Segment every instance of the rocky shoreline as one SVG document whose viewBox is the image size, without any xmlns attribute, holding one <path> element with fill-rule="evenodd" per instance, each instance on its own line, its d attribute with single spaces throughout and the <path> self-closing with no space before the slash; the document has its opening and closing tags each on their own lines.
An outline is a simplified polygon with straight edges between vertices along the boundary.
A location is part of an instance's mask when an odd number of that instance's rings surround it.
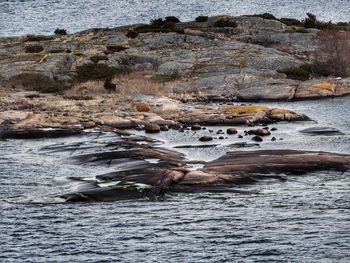
<svg viewBox="0 0 350 263">
<path fill-rule="evenodd" d="M 147 133 L 165 132 L 172 128 L 179 131 L 207 129 L 207 126 L 224 126 L 228 129 L 214 135 L 196 138 L 202 143 L 199 147 L 213 147 L 204 143 L 216 139 L 224 140 L 232 136 L 252 135 L 253 142 L 260 142 L 273 133 L 273 127 L 268 126 L 277 122 L 313 121 L 307 116 L 289 109 L 273 108 L 262 105 L 263 101 L 289 101 L 326 98 L 350 95 L 350 78 L 309 76 L 307 69 L 313 62 L 320 47 L 317 29 L 287 25 L 278 20 L 252 16 L 229 17 L 219 16 L 191 22 L 181 22 L 172 17 L 162 20 L 155 20 L 149 25 L 134 25 L 116 28 L 92 29 L 69 35 L 61 30 L 54 36 L 31 36 L 0 38 L 0 139 L 27 139 L 78 136 L 92 130 L 100 132 L 112 132 L 124 139 L 105 145 L 114 149 L 78 157 L 83 162 L 133 163 L 153 159 L 162 160 L 156 164 L 150 163 L 98 177 L 86 190 L 62 195 L 66 201 L 108 201 L 142 197 L 151 195 L 160 196 L 169 191 L 192 191 L 199 186 L 205 189 L 219 189 L 222 185 L 251 183 L 268 175 L 278 178 L 287 173 L 303 173 L 324 170 L 350 170 L 349 156 L 331 153 L 287 150 L 274 151 L 232 152 L 193 171 L 187 169 L 188 161 L 181 153 L 147 144 L 143 146 L 124 129 L 143 130 Z M 305 133 L 338 133 L 337 129 L 325 128 L 317 130 L 306 130 Z M 236 126 L 247 126 L 245 134 L 237 134 Z M 144 138 L 140 140 L 150 142 L 151 138 Z M 99 183 L 107 187 L 96 187 Z"/>
</svg>

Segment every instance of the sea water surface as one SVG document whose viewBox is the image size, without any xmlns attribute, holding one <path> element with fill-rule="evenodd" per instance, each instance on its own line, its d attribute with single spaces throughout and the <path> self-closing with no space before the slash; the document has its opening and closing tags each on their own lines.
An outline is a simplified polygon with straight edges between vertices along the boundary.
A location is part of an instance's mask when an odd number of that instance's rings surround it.
<svg viewBox="0 0 350 263">
<path fill-rule="evenodd" d="M 57 204 L 44 201 L 47 196 L 67 191 L 67 176 L 91 176 L 107 172 L 108 169 L 68 164 L 64 161 L 67 155 L 41 154 L 38 150 L 42 147 L 58 143 L 68 143 L 84 140 L 113 140 L 113 135 L 90 134 L 85 136 L 54 139 L 0 141 L 0 262 L 326 262 L 350 262 L 350 173 L 332 172 L 290 177 L 284 182 L 272 180 L 238 188 L 235 193 L 186 193 L 168 196 L 162 201 L 139 200 L 107 203 L 93 203 Z M 306 114 L 319 122 L 283 123 L 272 125 L 278 129 L 274 134 L 278 139 L 275 143 L 265 139 L 260 149 L 272 149 L 279 148 L 332 151 L 350 154 L 350 97 L 343 98 L 287 103 L 273 103 L 269 105 L 287 107 Z M 165 132 L 154 136 L 164 142 L 165 147 L 198 142 L 194 133 Z M 242 150 L 221 145 L 215 148 L 187 150 L 188 157 L 194 159 L 213 159 L 229 150 Z M 325 136 L 308 136 L 298 131 L 311 126 L 330 126 L 340 129 L 345 135 Z M 29 203 L 25 200 L 41 200 L 41 204 Z M 230 142 L 243 141 L 235 136 L 230 138 Z M 241 134 L 244 128 L 239 128 Z"/>
<path fill-rule="evenodd" d="M 103 27 L 112 27 L 136 23 L 148 23 L 151 19 L 173 15 L 183 20 L 191 20 L 200 15 L 220 15 L 224 14 L 233 15 L 254 14 L 268 12 L 278 17 L 290 17 L 302 19 L 306 16 L 306 12 L 312 12 L 321 20 L 330 21 L 350 21 L 350 0 L 256 0 L 144 0 L 106 0 L 102 1 L 96 0 L 81 0 L 77 1 L 69 0 L 0 0 L 0 36 L 10 36 L 30 34 L 52 34 L 56 28 L 65 28 L 71 33 L 90 28 Z"/>
</svg>

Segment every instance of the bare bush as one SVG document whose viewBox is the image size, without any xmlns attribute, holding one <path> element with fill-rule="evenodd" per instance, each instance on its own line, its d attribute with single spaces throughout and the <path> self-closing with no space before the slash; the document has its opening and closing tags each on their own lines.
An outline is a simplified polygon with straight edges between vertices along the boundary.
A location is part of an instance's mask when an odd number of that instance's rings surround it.
<svg viewBox="0 0 350 263">
<path fill-rule="evenodd" d="M 315 66 L 314 70 L 316 74 L 321 75 L 331 75 L 335 76 L 344 77 L 350 76 L 350 32 L 340 31 L 325 30 L 321 31 L 317 34 L 317 39 L 319 43 L 320 47 L 315 53 Z"/>
</svg>

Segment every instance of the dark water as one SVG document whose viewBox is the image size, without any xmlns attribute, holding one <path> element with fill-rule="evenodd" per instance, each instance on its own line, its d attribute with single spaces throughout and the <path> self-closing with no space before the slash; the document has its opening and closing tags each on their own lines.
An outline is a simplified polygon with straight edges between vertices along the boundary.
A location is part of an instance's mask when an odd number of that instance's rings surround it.
<svg viewBox="0 0 350 263">
<path fill-rule="evenodd" d="M 64 159 L 70 156 L 56 154 L 44 155 L 37 152 L 41 147 L 57 143 L 96 140 L 109 140 L 113 138 L 95 134 L 77 138 L 23 141 L 0 141 L 0 212 L 0 262 L 345 262 L 350 262 L 350 173 L 317 173 L 309 176 L 291 177 L 285 182 L 271 180 L 240 188 L 241 193 L 219 193 L 181 194 L 167 197 L 162 201 L 157 202 L 144 200 L 107 203 L 79 204 L 36 204 L 17 201 L 34 200 L 45 201 L 45 196 L 67 191 L 67 176 L 91 176 L 105 172 L 105 168 L 96 168 L 65 164 Z M 312 102 L 282 103 L 319 120 L 319 124 L 306 123 L 294 124 L 277 124 L 279 137 L 284 137 L 283 141 L 262 143 L 262 148 L 282 148 L 322 150 L 350 153 L 350 120 L 348 116 L 350 109 L 350 97 L 333 100 L 325 100 Z M 300 134 L 297 130 L 314 125 L 338 127 L 345 135 L 312 137 Z M 231 149 L 221 146 L 210 150 L 191 152 L 189 157 L 209 159 Z M 168 146 L 185 143 L 190 134 L 184 137 L 163 133 L 157 137 L 163 139 Z"/>
<path fill-rule="evenodd" d="M 346 21 L 350 21 L 350 0 L 322 0 L 318 1 L 290 0 L 181 0 L 174 1 L 168 0 L 157 1 L 155 0 L 133 0 L 129 1 L 121 0 L 107 0 L 103 1 L 93 0 L 82 0 L 78 1 L 64 0 L 0 0 L 0 36 L 8 36 L 30 34 L 52 34 L 55 28 L 60 27 L 66 28 L 70 32 L 74 32 L 89 28 L 100 27 L 112 27 L 116 26 L 142 22 L 149 22 L 150 19 L 172 15 L 178 16 L 183 20 L 192 20 L 199 15 L 214 15 L 225 14 L 234 15 L 251 14 L 267 12 L 273 13 L 278 17 L 294 17 L 300 19 L 305 17 L 306 12 L 311 12 L 316 14 L 321 20 Z"/>
</svg>

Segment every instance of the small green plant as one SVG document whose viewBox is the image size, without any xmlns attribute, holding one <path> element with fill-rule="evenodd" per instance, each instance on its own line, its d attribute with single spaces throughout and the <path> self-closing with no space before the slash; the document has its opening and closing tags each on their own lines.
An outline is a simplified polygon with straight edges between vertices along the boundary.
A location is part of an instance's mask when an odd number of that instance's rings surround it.
<svg viewBox="0 0 350 263">
<path fill-rule="evenodd" d="M 107 48 L 107 51 L 112 52 L 120 52 L 125 50 L 128 49 L 127 47 L 119 45 L 114 45 L 116 46 L 109 46 L 105 47 Z"/>
<path fill-rule="evenodd" d="M 25 46 L 25 48 L 24 48 L 26 53 L 39 53 L 43 51 L 45 49 L 41 46 L 39 45 L 28 45 L 30 46 Z"/>
<path fill-rule="evenodd" d="M 67 31 L 64 29 L 56 28 L 54 32 L 55 35 L 67 35 Z"/>
<path fill-rule="evenodd" d="M 24 42 L 33 42 L 46 41 L 54 39 L 55 38 L 51 36 L 39 35 L 29 35 L 25 38 Z"/>
<path fill-rule="evenodd" d="M 224 17 L 219 19 L 214 23 L 214 27 L 233 27 L 233 28 L 237 27 L 237 23 L 236 22 L 231 20 L 228 18 Z"/>
<path fill-rule="evenodd" d="M 108 59 L 108 57 L 103 55 L 95 55 L 91 57 L 90 58 L 90 59 L 92 62 L 97 63 L 100 61 L 107 61 Z"/>
<path fill-rule="evenodd" d="M 107 64 L 98 64 L 91 62 L 92 63 L 87 63 L 77 67 L 77 80 L 81 81 L 96 80 L 101 80 L 110 79 L 119 74 L 125 73 L 124 71 L 116 67 L 105 65 Z"/>
<path fill-rule="evenodd" d="M 1 73 L 0 76 L 0 81 L 5 79 L 5 78 Z"/>
<path fill-rule="evenodd" d="M 196 17 L 195 21 L 200 23 L 207 22 L 209 18 L 208 16 L 199 16 L 197 17 Z"/>
<path fill-rule="evenodd" d="M 152 80 L 155 82 L 168 82 L 176 80 L 180 78 L 181 78 L 181 74 L 179 72 L 175 71 L 168 74 L 158 74 L 152 77 Z"/>
</svg>

